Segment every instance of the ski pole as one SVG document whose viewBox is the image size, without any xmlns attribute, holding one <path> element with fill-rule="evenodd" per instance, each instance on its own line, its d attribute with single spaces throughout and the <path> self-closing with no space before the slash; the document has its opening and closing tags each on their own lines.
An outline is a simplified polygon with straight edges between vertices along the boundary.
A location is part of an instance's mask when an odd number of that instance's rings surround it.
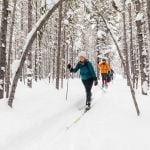
<svg viewBox="0 0 150 150">
<path fill-rule="evenodd" d="M 70 72 L 68 72 L 68 76 L 67 83 L 66 96 L 66 102 L 68 99 L 68 92 L 69 82 Z"/>
<path fill-rule="evenodd" d="M 66 102 L 68 98 L 68 89 L 69 77 L 67 80 L 67 84 L 66 97 Z"/>
</svg>

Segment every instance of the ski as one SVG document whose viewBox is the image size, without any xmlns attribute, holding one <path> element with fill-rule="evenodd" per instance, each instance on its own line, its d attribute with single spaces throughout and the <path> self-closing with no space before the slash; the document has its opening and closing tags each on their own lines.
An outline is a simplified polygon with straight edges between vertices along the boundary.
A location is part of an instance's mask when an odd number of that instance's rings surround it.
<svg viewBox="0 0 150 150">
<path fill-rule="evenodd" d="M 66 127 L 66 130 L 68 130 L 75 124 L 80 120 L 85 113 L 85 111 L 84 111 L 80 114 L 81 115 L 77 117 L 71 124 Z"/>
<path fill-rule="evenodd" d="M 106 93 L 106 89 L 109 87 L 105 88 L 100 85 L 97 86 L 105 93 Z"/>
<path fill-rule="evenodd" d="M 74 125 L 78 122 L 80 121 L 80 120 L 84 115 L 87 111 L 84 110 L 72 123 L 66 127 L 66 130 L 68 130 Z"/>
<path fill-rule="evenodd" d="M 66 130 L 68 130 L 73 126 L 80 121 L 83 116 L 89 111 L 91 110 L 91 108 L 97 103 L 95 103 L 91 105 L 90 109 L 87 110 L 86 107 L 83 111 L 83 109 L 81 110 L 82 112 L 78 117 L 74 119 L 74 120 L 71 124 L 66 127 Z"/>
</svg>

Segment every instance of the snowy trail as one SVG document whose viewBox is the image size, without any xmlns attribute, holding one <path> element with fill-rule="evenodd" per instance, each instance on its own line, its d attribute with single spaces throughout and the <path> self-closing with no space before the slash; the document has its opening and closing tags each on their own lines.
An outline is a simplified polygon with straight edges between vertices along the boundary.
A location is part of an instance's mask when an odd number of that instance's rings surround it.
<svg viewBox="0 0 150 150">
<path fill-rule="evenodd" d="M 66 140 L 61 141 L 60 139 L 50 146 L 51 147 L 56 150 L 84 150 L 82 149 L 90 150 L 94 149 L 95 150 L 103 149 L 104 150 L 138 150 L 143 150 L 141 149 L 148 150 L 150 147 L 150 145 L 148 140 L 150 136 L 150 130 L 147 130 L 150 124 L 149 122 L 146 126 L 144 121 L 137 117 L 132 103 L 132 99 L 128 95 L 127 98 L 125 93 L 129 92 L 130 89 L 120 88 L 119 83 L 114 83 L 109 89 L 107 93 L 102 98 L 92 110 L 82 118 L 78 124 L 62 138 Z M 118 95 L 117 90 L 119 93 Z"/>
<path fill-rule="evenodd" d="M 7 142 L 7 146 L 1 148 L 4 150 L 9 150 L 9 148 L 12 150 L 12 146 L 14 150 L 18 149 L 22 149 L 24 150 L 29 149 L 33 150 L 34 149 L 42 149 L 43 146 L 44 145 L 47 143 L 53 143 L 59 139 L 63 138 L 64 134 L 65 136 L 67 132 L 66 127 L 75 119 L 79 116 L 81 115 L 82 111 L 78 111 L 78 109 L 75 109 L 72 107 L 66 109 L 56 114 L 49 118 L 47 118 L 40 124 L 38 124 L 35 126 L 22 133 L 19 133 L 17 136 L 13 137 L 15 138 L 8 143 Z M 104 92 L 100 91 L 99 90 L 98 96 L 93 99 L 95 99 L 94 101 L 104 96 L 103 94 L 99 94 Z M 80 104 L 80 100 L 73 104 L 77 106 Z M 42 140 L 40 139 L 44 139 L 44 143 L 42 144 Z M 38 146 L 35 146 L 35 143 L 41 143 L 39 144 L 36 145 Z M 72 111 L 73 109 L 75 110 L 73 111 Z M 76 126 L 76 125 L 77 124 L 73 125 Z M 68 129 L 71 130 L 71 129 L 72 128 Z M 65 115 L 65 120 L 64 118 Z M 18 141 L 19 138 L 19 143 Z M 95 103 L 97 103 L 96 101 Z"/>
<path fill-rule="evenodd" d="M 9 120 L 11 116 L 15 127 L 13 133 L 10 128 L 7 134 L 2 129 L 8 129 L 9 125 L 4 128 L 3 125 L 0 129 L 1 132 L 5 141 L 0 141 L 0 149 L 5 150 L 50 150 L 48 149 L 59 150 L 98 150 L 100 149 L 105 150 L 149 150 L 150 146 L 149 142 L 150 134 L 150 121 L 147 121 L 150 119 L 149 110 L 146 106 L 150 105 L 146 98 L 140 105 L 145 111 L 143 111 L 143 116 L 139 117 L 136 116 L 136 112 L 130 94 L 130 92 L 126 85 L 125 81 L 121 79 L 114 81 L 104 93 L 99 87 L 93 87 L 94 102 L 95 104 L 92 109 L 88 112 L 75 124 L 68 130 L 65 128 L 73 122 L 82 112 L 77 109 L 82 106 L 84 102 L 84 89 L 80 80 L 74 80 L 76 79 L 70 81 L 69 90 L 68 101 L 65 100 L 65 90 L 57 91 L 45 83 L 38 85 L 31 91 L 25 88 L 23 92 L 28 93 L 26 96 L 18 92 L 15 104 L 15 110 L 8 112 L 7 117 L 8 117 L 7 124 L 11 122 Z M 6 114 L 7 110 L 8 109 L 3 108 Z M 3 115 L 1 111 L 1 120 Z"/>
<path fill-rule="evenodd" d="M 147 129 L 149 125 L 142 125 L 140 118 L 136 117 L 136 113 L 134 109 L 134 107 L 132 103 L 132 99 L 128 95 L 127 99 L 123 99 L 126 97 L 125 93 L 130 93 L 128 89 L 121 88 L 115 84 L 114 84 L 103 98 L 95 107 L 95 108 L 91 110 L 91 112 L 84 116 L 80 122 L 71 130 L 63 137 L 63 141 L 59 139 L 59 140 L 54 143 L 51 147 L 52 147 L 57 150 L 57 149 L 66 150 L 64 149 L 75 150 L 89 149 L 87 150 L 95 149 L 93 150 L 106 149 L 106 150 L 113 149 L 117 150 L 124 149 L 142 149 L 143 147 L 148 150 L 150 145 L 148 141 L 147 136 L 149 132 Z M 118 90 L 119 94 L 115 92 Z M 137 144 L 137 142 L 142 144 Z"/>
<path fill-rule="evenodd" d="M 62 117 L 63 119 L 65 115 L 67 120 L 71 116 L 69 115 L 68 114 L 73 111 L 71 111 L 68 109 L 67 109 L 63 111 L 53 115 L 52 117 L 47 118 L 41 122 L 38 123 L 38 122 L 33 126 L 30 128 L 20 133 L 20 132 L 11 139 L 10 140 L 5 147 L 0 147 L 1 149 L 6 150 L 10 149 L 8 148 L 16 150 L 17 149 L 22 149 L 23 146 L 24 148 L 26 144 L 27 148 L 27 150 L 30 143 L 33 143 L 39 139 L 41 140 L 41 137 L 47 132 L 51 133 L 50 134 L 49 140 L 51 140 L 62 132 L 66 126 L 65 125 L 66 120 L 64 121 L 62 121 Z M 57 128 L 54 127 L 57 125 Z M 19 142 L 18 140 L 19 138 Z"/>
<path fill-rule="evenodd" d="M 10 135 L 10 136 L 7 140 L 6 145 L 5 143 L 1 145 L 0 144 L 0 149 L 7 150 L 11 149 L 12 150 L 23 149 L 23 147 L 29 149 L 29 145 L 33 143 L 34 146 L 34 143 L 40 140 L 41 142 L 41 137 L 45 135 L 47 131 L 49 133 L 50 133 L 49 139 L 50 141 L 53 140 L 61 135 L 61 133 L 66 132 L 66 128 L 69 123 L 71 123 L 74 118 L 78 117 L 81 113 L 82 112 L 77 109 L 83 105 L 83 101 L 81 104 L 81 99 L 84 99 L 82 98 L 77 98 L 75 102 L 71 102 L 66 108 L 66 106 L 62 109 L 52 112 L 51 111 L 52 115 L 45 115 L 45 113 L 49 113 L 49 112 L 49 111 L 42 113 L 43 109 L 44 109 L 42 105 L 40 108 L 35 109 L 32 115 L 39 112 L 42 112 L 40 115 L 42 115 L 38 118 L 43 118 L 41 119 L 43 120 L 34 122 L 32 125 L 25 129 L 21 131 L 16 134 Z M 41 98 L 40 95 L 45 95 L 47 91 L 46 89 L 44 94 L 44 92 L 41 93 L 41 91 L 38 96 L 39 100 Z M 34 90 L 32 94 L 36 94 Z M 28 113 L 32 113 L 30 109 Z M 28 99 L 30 97 L 29 95 Z M 70 102 L 65 102 L 68 103 Z"/>
</svg>

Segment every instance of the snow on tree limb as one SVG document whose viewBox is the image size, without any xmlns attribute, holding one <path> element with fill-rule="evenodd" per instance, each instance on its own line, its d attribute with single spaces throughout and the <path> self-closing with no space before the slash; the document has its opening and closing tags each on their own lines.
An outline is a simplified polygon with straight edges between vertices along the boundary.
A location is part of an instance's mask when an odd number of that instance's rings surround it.
<svg viewBox="0 0 150 150">
<path fill-rule="evenodd" d="M 24 64 L 26 58 L 27 52 L 28 54 L 29 49 L 33 42 L 36 37 L 37 30 L 38 32 L 42 27 L 52 14 L 59 6 L 62 2 L 66 1 L 68 0 L 55 0 L 54 2 L 54 0 L 50 3 L 49 8 L 49 10 L 42 16 L 36 24 L 34 28 L 28 33 L 25 44 L 23 48 L 23 53 L 21 57 L 20 62 L 16 70 L 13 78 L 13 82 L 12 82 L 10 94 L 8 100 L 8 104 L 11 108 L 12 106 L 12 105 L 16 89 L 19 77 L 20 77 L 20 73 Z"/>
</svg>

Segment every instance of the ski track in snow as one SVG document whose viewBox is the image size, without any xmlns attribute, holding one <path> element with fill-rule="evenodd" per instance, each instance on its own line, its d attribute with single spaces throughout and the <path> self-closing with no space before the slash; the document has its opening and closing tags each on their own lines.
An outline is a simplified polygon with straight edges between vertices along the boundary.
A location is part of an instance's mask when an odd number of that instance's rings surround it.
<svg viewBox="0 0 150 150">
<path fill-rule="evenodd" d="M 52 140 L 63 131 L 65 126 L 65 122 L 61 122 L 63 121 L 59 119 L 63 118 L 61 117 L 67 116 L 68 112 L 69 113 L 71 112 L 67 109 L 63 111 L 65 112 L 60 112 L 56 114 L 49 118 L 46 118 L 43 122 L 38 124 L 38 123 L 34 126 L 26 131 L 19 133 L 8 143 L 6 147 L 2 147 L 1 149 L 6 150 L 4 149 L 8 150 L 10 148 L 12 150 L 12 148 L 18 150 L 25 146 L 30 146 L 27 144 L 32 143 L 33 143 L 40 139 L 41 141 L 41 137 L 47 132 L 49 132 L 51 136 L 49 140 L 51 141 Z M 58 127 L 59 124 L 59 128 L 54 128 L 57 123 L 57 127 Z M 19 138 L 19 143 L 18 141 Z M 27 148 L 28 150 L 28 147 Z"/>
<path fill-rule="evenodd" d="M 29 145 L 35 144 L 33 143 L 39 143 L 38 141 L 42 142 L 41 141 L 42 137 L 44 137 L 46 133 L 50 134 L 49 137 L 49 141 L 52 141 L 52 142 L 66 132 L 66 128 L 71 122 L 72 124 L 73 119 L 77 118 L 81 113 L 82 112 L 77 109 L 83 105 L 83 102 L 80 100 L 84 98 L 81 98 L 72 104 L 68 107 L 62 110 L 50 117 L 44 118 L 46 119 L 41 122 L 37 123 L 33 126 L 32 127 L 18 133 L 13 137 L 12 138 L 8 138 L 6 145 L 0 146 L 0 149 L 5 150 L 10 150 L 8 149 L 15 150 L 20 150 L 18 149 L 24 150 L 28 149 L 29 150 Z M 33 149 L 32 145 L 31 148 L 33 150 Z M 36 149 L 40 147 L 38 145 L 38 147 Z M 54 127 L 57 126 L 56 128 Z M 64 117 L 65 115 L 65 119 Z"/>
<path fill-rule="evenodd" d="M 148 114 L 148 108 L 140 101 L 141 97 L 139 95 L 139 104 L 144 110 L 141 117 L 137 117 L 136 114 L 132 99 L 131 98 L 129 89 L 124 87 L 126 87 L 126 83 L 121 80 L 110 84 L 109 88 L 105 92 L 101 90 L 98 86 L 93 88 L 94 97 L 93 101 L 94 105 L 89 112 L 86 113 L 78 122 L 74 124 L 67 130 L 66 127 L 71 125 L 73 121 L 81 115 L 81 111 L 78 110 L 79 107 L 83 106 L 84 102 L 83 100 L 85 95 L 80 95 L 84 92 L 84 88 L 81 85 L 80 80 L 70 80 L 71 84 L 77 86 L 70 86 L 69 90 L 68 101 L 61 101 L 60 103 L 58 99 L 64 99 L 65 95 L 65 91 L 60 91 L 58 96 L 52 91 L 55 96 L 51 101 L 55 100 L 57 98 L 56 104 L 51 104 L 48 99 L 51 97 L 51 93 L 47 94 L 48 90 L 50 92 L 48 88 L 48 83 L 43 90 L 39 92 L 36 97 L 40 99 L 42 96 L 45 100 L 46 104 L 41 103 L 37 101 L 37 105 L 40 105 L 40 107 L 34 108 L 33 113 L 30 107 L 26 115 L 31 115 L 29 118 L 32 120 L 34 116 L 35 119 L 30 126 L 25 128 L 21 131 L 9 137 L 6 137 L 6 142 L 0 145 L 0 150 L 47 150 L 51 149 L 56 150 L 101 150 L 99 149 L 106 150 L 149 150 L 150 146 L 149 142 L 150 134 L 150 121 L 147 121 L 150 117 Z M 16 103 L 16 114 L 19 110 L 19 112 L 24 113 L 21 107 L 21 102 Z M 27 89 L 27 92 L 30 94 L 24 98 L 28 99 L 32 94 L 38 93 L 36 88 L 30 93 Z M 28 101 L 25 106 L 34 105 L 35 100 L 32 102 Z M 19 93 L 16 98 L 23 97 Z M 33 95 L 33 99 L 35 98 Z M 57 110 L 56 105 L 58 108 Z"/>
</svg>

